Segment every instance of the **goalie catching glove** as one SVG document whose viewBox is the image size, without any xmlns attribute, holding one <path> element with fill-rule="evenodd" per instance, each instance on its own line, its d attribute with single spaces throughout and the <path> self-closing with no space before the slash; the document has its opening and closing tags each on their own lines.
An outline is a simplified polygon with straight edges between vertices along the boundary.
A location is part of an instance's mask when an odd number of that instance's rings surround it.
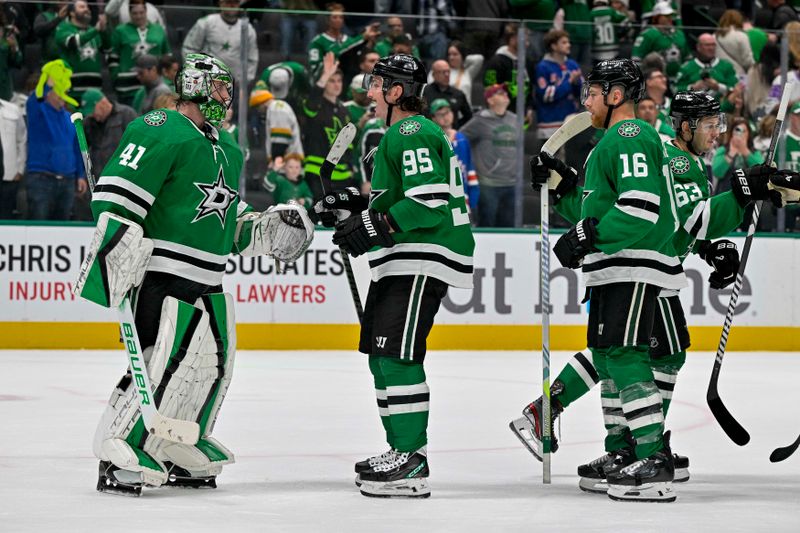
<svg viewBox="0 0 800 533">
<path fill-rule="evenodd" d="M 75 286 L 74 293 L 85 299 L 109 308 L 115 308 L 119 306 L 130 289 L 141 284 L 153 250 L 153 240 L 143 237 L 143 230 L 141 226 L 120 216 L 107 212 L 102 212 L 98 219 L 95 232 L 88 252 L 80 267 L 79 276 Z"/>
<path fill-rule="evenodd" d="M 731 241 L 726 239 L 722 239 L 714 242 L 708 241 L 702 241 L 698 248 L 698 255 L 710 265 L 714 270 L 709 277 L 709 283 L 712 289 L 722 289 L 733 283 L 739 270 L 740 260 L 738 250 L 736 244 Z"/>
<path fill-rule="evenodd" d="M 558 159 L 554 158 L 545 152 L 541 153 L 531 158 L 530 163 L 532 188 L 536 191 L 540 190 L 543 184 L 547 184 L 549 191 L 553 198 L 554 205 L 558 203 L 562 198 L 577 186 L 579 179 L 577 170 Z"/>
<path fill-rule="evenodd" d="M 329 228 L 335 227 L 338 222 L 346 220 L 355 213 L 359 213 L 368 208 L 368 203 L 365 197 L 361 195 L 357 189 L 353 187 L 349 187 L 339 190 L 335 190 L 326 195 L 314 205 L 314 211 L 318 215 L 323 226 Z"/>
<path fill-rule="evenodd" d="M 290 201 L 290 204 L 280 204 L 272 206 L 265 211 L 260 213 L 250 212 L 238 217 L 235 237 L 236 249 L 241 256 L 269 255 L 285 263 L 293 263 L 307 250 L 313 239 L 314 227 L 304 207 Z"/>
<path fill-rule="evenodd" d="M 395 242 L 391 234 L 394 229 L 391 223 L 391 217 L 378 212 L 372 209 L 368 209 L 350 217 L 336 225 L 336 230 L 333 236 L 333 243 L 350 255 L 356 257 L 365 253 L 375 246 L 388 248 L 394 246 Z"/>
</svg>

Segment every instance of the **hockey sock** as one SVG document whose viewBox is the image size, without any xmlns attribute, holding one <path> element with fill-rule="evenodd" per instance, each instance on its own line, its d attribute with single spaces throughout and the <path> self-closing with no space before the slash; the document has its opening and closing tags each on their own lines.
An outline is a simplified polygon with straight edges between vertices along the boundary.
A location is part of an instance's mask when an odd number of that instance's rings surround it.
<svg viewBox="0 0 800 533">
<path fill-rule="evenodd" d="M 645 344 L 636 346 L 616 346 L 605 350 L 606 368 L 617 389 L 628 428 L 636 441 L 636 457 L 642 459 L 652 455 L 663 448 L 664 421 L 661 396 L 655 383 L 650 365 L 649 349 Z"/>
<path fill-rule="evenodd" d="M 386 441 L 394 450 L 395 446 L 394 438 L 389 418 L 389 413 L 386 392 L 386 383 L 383 375 L 380 369 L 379 361 L 382 357 L 371 355 L 368 357 L 370 371 L 373 377 L 378 409 L 382 424 L 386 434 Z"/>
<path fill-rule="evenodd" d="M 686 351 L 681 351 L 657 359 L 651 360 L 651 367 L 656 384 L 661 394 L 662 400 L 662 410 L 665 419 L 671 402 L 673 393 L 679 371 L 685 363 L 686 355 Z"/>
<path fill-rule="evenodd" d="M 386 434 L 391 434 L 393 441 L 389 444 L 396 450 L 402 452 L 413 452 L 427 444 L 427 428 L 429 413 L 429 391 L 423 366 L 419 363 L 381 356 L 370 356 L 370 368 L 382 377 L 386 393 L 386 409 L 389 429 Z"/>
<path fill-rule="evenodd" d="M 598 374 L 591 360 L 591 353 L 588 348 L 583 351 L 576 353 L 558 375 L 556 380 L 563 382 L 563 391 L 558 393 L 557 398 L 563 408 L 565 408 L 573 402 L 587 393 L 599 380 Z"/>
<path fill-rule="evenodd" d="M 628 443 L 625 437 L 628 431 L 627 424 L 622 408 L 618 389 L 608 373 L 605 354 L 607 350 L 599 349 L 592 349 L 592 360 L 601 385 L 601 405 L 603 413 L 604 423 L 607 432 L 604 442 L 605 451 L 610 452 L 627 447 Z"/>
</svg>

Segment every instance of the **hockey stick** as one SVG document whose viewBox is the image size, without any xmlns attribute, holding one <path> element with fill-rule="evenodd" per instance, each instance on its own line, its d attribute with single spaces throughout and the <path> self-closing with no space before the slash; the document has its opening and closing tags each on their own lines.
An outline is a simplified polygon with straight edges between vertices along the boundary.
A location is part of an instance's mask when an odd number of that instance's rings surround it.
<svg viewBox="0 0 800 533">
<path fill-rule="evenodd" d="M 541 420 L 542 440 L 543 484 L 551 484 L 551 449 L 552 437 L 550 429 L 551 415 L 550 391 L 550 261 L 549 218 L 549 191 L 545 186 L 541 192 L 541 222 L 540 227 L 541 239 L 540 262 L 540 283 L 542 314 L 542 384 L 543 394 Z M 567 141 L 587 129 L 591 124 L 591 113 L 583 112 L 568 119 L 543 145 L 541 151 L 553 156 Z"/>
<path fill-rule="evenodd" d="M 327 195 L 330 191 L 325 191 L 325 180 L 330 180 L 333 171 L 339 161 L 353 141 L 358 130 L 353 123 L 347 123 L 339 132 L 330 149 L 320 169 L 319 177 L 323 196 Z M 349 287 L 359 322 L 362 323 L 363 315 L 363 309 L 351 263 L 349 257 L 345 251 L 339 248 L 343 263 Z"/>
<path fill-rule="evenodd" d="M 785 447 L 778 448 L 773 451 L 769 457 L 770 461 L 774 463 L 783 461 L 792 455 L 797 449 L 800 445 L 800 435 L 792 444 Z"/>
<path fill-rule="evenodd" d="M 141 346 L 139 340 L 129 296 L 127 294 L 117 309 L 118 319 L 120 324 L 134 385 L 137 389 L 137 396 L 144 426 L 151 435 L 170 441 L 188 444 L 195 444 L 199 438 L 199 425 L 195 422 L 169 418 L 160 414 L 154 404 L 153 389 L 146 367 Z M 74 112 L 70 117 L 75 127 L 81 153 L 87 177 L 91 190 L 95 188 L 96 182 L 92 172 L 92 166 L 90 156 L 83 126 L 83 114 Z"/>
<path fill-rule="evenodd" d="M 752 217 L 747 233 L 740 260 L 740 264 L 733 287 L 707 391 L 707 403 L 712 413 L 722 428 L 732 441 L 740 446 L 747 444 L 751 436 L 731 414 L 722 402 L 718 388 L 719 375 L 723 360 L 734 314 L 743 282 L 745 269 L 754 237 L 763 201 L 759 200 L 754 205 Z M 784 87 L 772 136 L 765 160 L 766 165 L 772 164 L 782 130 L 789 99 L 792 92 L 792 81 L 787 81 Z"/>
</svg>

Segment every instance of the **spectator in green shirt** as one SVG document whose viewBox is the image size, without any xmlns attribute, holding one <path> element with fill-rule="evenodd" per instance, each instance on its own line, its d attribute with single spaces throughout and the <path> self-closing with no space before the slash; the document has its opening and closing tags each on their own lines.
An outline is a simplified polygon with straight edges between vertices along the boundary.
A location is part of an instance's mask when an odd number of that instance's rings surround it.
<svg viewBox="0 0 800 533">
<path fill-rule="evenodd" d="M 264 186 L 266 190 L 272 194 L 275 203 L 286 203 L 290 200 L 294 200 L 307 207 L 312 206 L 312 193 L 304 179 L 302 169 L 303 159 L 300 155 L 292 153 L 285 157 L 283 166 L 279 169 L 270 170 L 266 175 L 264 179 Z"/>
<path fill-rule="evenodd" d="M 696 49 L 696 57 L 683 64 L 678 74 L 677 85 L 677 91 L 689 90 L 706 92 L 718 99 L 723 99 L 739 82 L 734 68 L 730 61 L 716 57 L 717 44 L 714 36 L 708 33 L 703 33 L 698 38 Z"/>
</svg>

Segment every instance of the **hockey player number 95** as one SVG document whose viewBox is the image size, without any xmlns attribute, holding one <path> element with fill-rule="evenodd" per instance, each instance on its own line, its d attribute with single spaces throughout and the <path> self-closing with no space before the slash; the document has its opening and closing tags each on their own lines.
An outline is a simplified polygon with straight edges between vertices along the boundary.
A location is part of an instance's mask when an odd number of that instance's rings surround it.
<svg viewBox="0 0 800 533">
<path fill-rule="evenodd" d="M 411 149 L 403 151 L 402 156 L 403 170 L 405 177 L 432 172 L 434 168 L 429 149 L 424 148 Z M 454 198 L 460 198 L 465 196 L 463 185 L 460 176 L 460 166 L 455 155 L 450 157 L 449 180 L 449 193 Z M 453 225 L 458 226 L 470 223 L 468 214 L 459 207 L 454 207 L 451 211 L 453 219 Z"/>
</svg>

